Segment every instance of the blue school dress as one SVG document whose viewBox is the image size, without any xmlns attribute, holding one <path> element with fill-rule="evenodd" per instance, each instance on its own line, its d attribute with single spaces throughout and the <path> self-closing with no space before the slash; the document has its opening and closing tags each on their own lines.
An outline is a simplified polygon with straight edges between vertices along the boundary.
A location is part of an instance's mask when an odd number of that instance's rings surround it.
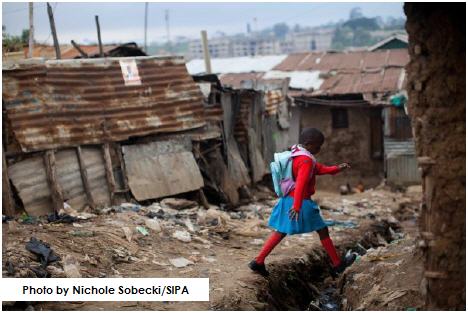
<svg viewBox="0 0 468 313">
<path fill-rule="evenodd" d="M 289 217 L 289 209 L 293 206 L 294 198 L 289 196 L 281 197 L 273 209 L 272 213 L 269 220 L 268 225 L 279 232 L 288 234 L 288 235 L 305 233 L 317 231 L 326 227 L 326 225 L 320 213 L 320 209 L 316 202 L 312 200 L 306 199 L 303 200 L 297 222 L 294 218 L 292 221 Z"/>
</svg>

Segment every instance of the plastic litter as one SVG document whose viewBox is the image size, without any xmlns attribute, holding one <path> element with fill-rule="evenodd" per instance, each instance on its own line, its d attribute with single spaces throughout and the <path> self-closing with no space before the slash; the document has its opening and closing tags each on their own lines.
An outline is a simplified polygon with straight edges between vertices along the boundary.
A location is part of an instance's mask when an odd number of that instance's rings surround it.
<svg viewBox="0 0 468 313">
<path fill-rule="evenodd" d="M 149 235 L 149 233 L 147 229 L 145 227 L 141 226 L 137 226 L 136 228 L 138 232 L 139 232 L 143 235 L 145 236 Z"/>
<path fill-rule="evenodd" d="M 95 236 L 95 233 L 93 231 L 81 230 L 74 230 L 69 232 L 67 232 L 71 235 L 75 237 L 91 237 Z"/>
<path fill-rule="evenodd" d="M 327 226 L 334 226 L 346 228 L 357 228 L 358 226 L 358 224 L 352 221 L 341 221 L 329 219 L 324 221 Z"/>
<path fill-rule="evenodd" d="M 48 244 L 34 237 L 31 237 L 30 241 L 25 245 L 26 249 L 36 255 L 44 268 L 50 263 L 60 260 L 60 257 L 52 250 Z"/>
<path fill-rule="evenodd" d="M 178 268 L 186 267 L 186 266 L 194 264 L 193 262 L 183 257 L 178 257 L 180 258 L 169 259 L 169 262 L 174 266 Z"/>
<path fill-rule="evenodd" d="M 158 233 L 162 231 L 162 229 L 158 220 L 154 219 L 146 219 L 145 222 L 146 226 L 150 229 Z"/>
<path fill-rule="evenodd" d="M 50 213 L 52 214 L 48 214 L 47 219 L 49 223 L 66 223 L 70 224 L 75 222 L 79 220 L 79 219 L 70 215 L 66 214 Z"/>
<path fill-rule="evenodd" d="M 79 263 L 74 257 L 70 255 L 66 255 L 63 262 L 63 266 L 65 274 L 67 278 L 81 278 L 82 276 L 79 270 Z"/>
<path fill-rule="evenodd" d="M 182 231 L 178 230 L 173 233 L 172 237 L 177 239 L 183 242 L 190 242 L 191 240 L 191 234 L 186 231 Z"/>
</svg>

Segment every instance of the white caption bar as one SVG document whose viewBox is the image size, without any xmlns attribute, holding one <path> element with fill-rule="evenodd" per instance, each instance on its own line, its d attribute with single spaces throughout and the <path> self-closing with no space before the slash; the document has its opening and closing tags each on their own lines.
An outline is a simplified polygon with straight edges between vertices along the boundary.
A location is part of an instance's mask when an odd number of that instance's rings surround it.
<svg viewBox="0 0 468 313">
<path fill-rule="evenodd" d="M 75 278 L 49 278 L 45 279 L 27 278 L 2 278 L 0 286 L 1 301 L 209 301 L 209 278 Z"/>
</svg>

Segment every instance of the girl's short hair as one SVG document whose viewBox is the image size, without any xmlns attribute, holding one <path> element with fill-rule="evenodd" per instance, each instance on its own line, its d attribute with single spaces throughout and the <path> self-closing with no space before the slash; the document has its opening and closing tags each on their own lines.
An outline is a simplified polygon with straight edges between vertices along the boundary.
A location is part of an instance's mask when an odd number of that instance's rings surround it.
<svg viewBox="0 0 468 313">
<path fill-rule="evenodd" d="M 307 144 L 314 143 L 323 144 L 325 138 L 324 137 L 323 133 L 319 130 L 315 128 L 307 128 L 303 129 L 299 137 L 299 144 Z"/>
</svg>

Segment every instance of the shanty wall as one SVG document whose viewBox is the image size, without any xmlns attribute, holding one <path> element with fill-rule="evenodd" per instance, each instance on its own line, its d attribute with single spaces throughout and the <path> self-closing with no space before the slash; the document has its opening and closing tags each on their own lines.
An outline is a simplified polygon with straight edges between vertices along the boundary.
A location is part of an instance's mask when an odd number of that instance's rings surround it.
<svg viewBox="0 0 468 313">
<path fill-rule="evenodd" d="M 117 58 L 45 61 L 35 59 L 3 68 L 2 88 L 4 145 L 6 156 L 4 163 L 8 169 L 3 171 L 3 180 L 12 184 L 26 212 L 32 215 L 41 215 L 61 210 L 65 202 L 79 211 L 88 206 L 93 208 L 110 205 L 132 194 L 138 201 L 196 190 L 203 186 L 203 179 L 190 147 L 167 152 L 166 147 L 175 145 L 154 136 L 170 133 L 186 132 L 198 129 L 206 124 L 200 89 L 188 74 L 182 58 L 135 57 L 131 58 Z M 124 79 L 121 62 L 135 62 L 138 80 L 130 83 Z M 136 138 L 152 135 L 145 143 L 135 144 Z M 10 201 L 3 201 L 8 204 L 7 214 L 15 212 Z M 3 193 L 8 194 L 11 190 L 8 184 Z M 145 170 L 145 165 L 153 171 Z M 159 143 L 147 143 L 152 140 Z M 179 172 L 171 173 L 178 168 Z"/>
<path fill-rule="evenodd" d="M 424 278 L 421 284 L 421 290 L 426 298 L 428 310 L 466 310 L 466 142 L 466 4 L 462 3 L 452 4 L 442 3 L 436 4 L 406 3 L 404 8 L 407 16 L 406 28 L 409 35 L 410 62 L 407 67 L 408 77 L 409 112 L 412 119 L 419 165 L 422 167 L 423 199 L 420 226 L 425 262 Z"/>
<path fill-rule="evenodd" d="M 80 145 L 125 140 L 133 136 L 143 136 L 149 134 L 182 131 L 204 126 L 202 95 L 199 88 L 188 74 L 183 59 L 171 58 L 134 57 L 141 80 L 140 84 L 129 85 L 125 83 L 119 62 L 122 58 L 42 61 L 37 61 L 32 64 L 22 64 L 3 70 L 2 100 L 6 111 L 8 124 L 7 132 L 14 135 L 14 144 L 18 144 L 22 152 L 34 151 Z M 11 150 L 9 144 L 6 151 Z"/>
<path fill-rule="evenodd" d="M 333 176 L 329 175 L 324 175 L 317 179 L 317 187 L 320 189 L 338 190 L 339 186 L 345 184 L 349 183 L 351 187 L 355 187 L 361 181 L 367 189 L 368 188 L 375 186 L 383 180 L 383 162 L 381 158 L 373 158 L 371 151 L 371 114 L 370 109 L 364 108 L 348 108 L 348 127 L 335 129 L 332 126 L 332 115 L 330 106 L 313 105 L 308 107 L 300 107 L 301 122 L 300 123 L 301 129 L 308 127 L 313 127 L 322 131 L 325 137 L 325 142 L 320 152 L 317 156 L 318 161 L 327 165 L 336 165 L 340 163 L 347 162 L 351 165 L 351 169 Z"/>
</svg>

